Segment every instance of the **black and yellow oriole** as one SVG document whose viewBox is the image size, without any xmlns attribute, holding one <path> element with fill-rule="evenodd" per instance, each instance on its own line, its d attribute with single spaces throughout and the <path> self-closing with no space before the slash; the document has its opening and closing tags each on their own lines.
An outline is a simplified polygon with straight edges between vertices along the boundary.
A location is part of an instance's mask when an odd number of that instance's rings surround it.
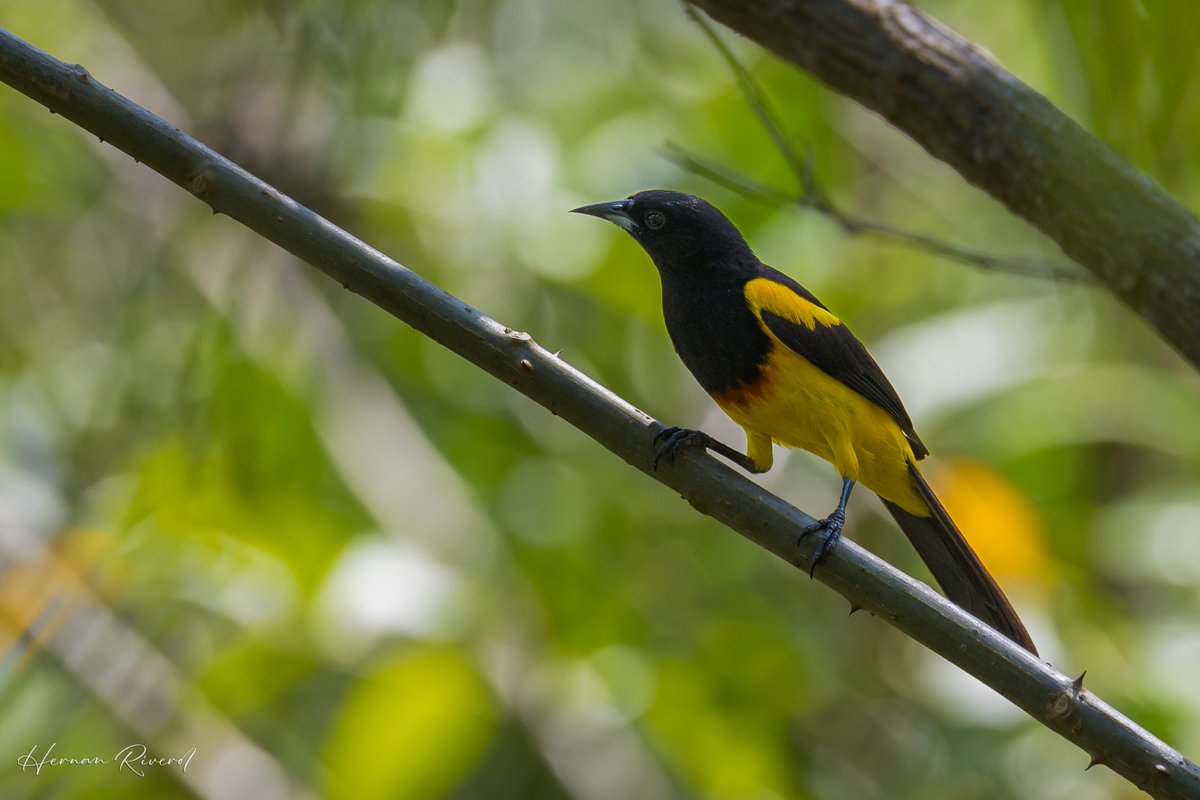
<svg viewBox="0 0 1200 800">
<path fill-rule="evenodd" d="M 756 474 L 771 468 L 773 443 L 807 450 L 831 462 L 845 480 L 836 511 L 806 530 L 823 535 L 812 561 L 815 566 L 841 536 L 847 500 L 856 481 L 877 493 L 951 600 L 1035 654 L 1034 643 L 1010 603 L 961 534 L 916 466 L 928 454 L 897 394 L 861 342 L 813 294 L 791 278 L 760 262 L 735 226 L 716 208 L 695 196 L 660 190 L 640 192 L 624 200 L 585 206 L 573 211 L 609 220 L 629 232 L 651 257 L 661 277 L 664 316 L 670 337 L 685 366 L 720 407 L 747 432 L 745 455 L 698 431 L 675 428 L 664 430 L 658 455 L 671 457 L 683 447 L 705 446 Z"/>
</svg>

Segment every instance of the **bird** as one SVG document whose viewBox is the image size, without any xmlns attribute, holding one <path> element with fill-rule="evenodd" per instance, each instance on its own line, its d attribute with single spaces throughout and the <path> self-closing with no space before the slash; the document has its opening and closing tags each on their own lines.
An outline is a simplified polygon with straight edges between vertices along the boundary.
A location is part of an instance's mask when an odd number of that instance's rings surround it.
<svg viewBox="0 0 1200 800">
<path fill-rule="evenodd" d="M 950 600 L 1035 655 L 1036 646 L 1014 608 L 943 507 L 917 465 L 928 453 L 897 393 L 864 345 L 837 316 L 796 280 L 760 261 L 736 226 L 717 208 L 697 196 L 669 190 L 646 190 L 622 200 L 586 205 L 571 211 L 612 222 L 632 236 L 654 263 L 661 281 L 663 313 L 669 337 L 681 361 L 716 404 L 746 432 L 747 446 L 744 454 L 701 431 L 678 427 L 665 427 L 657 436 L 654 467 L 689 448 L 710 449 L 755 475 L 771 469 L 774 444 L 806 450 L 830 462 L 843 479 L 839 503 L 832 513 L 808 526 L 799 537 L 818 534 L 810 569 L 814 570 L 841 538 L 850 491 L 859 482 L 878 495 Z"/>
</svg>

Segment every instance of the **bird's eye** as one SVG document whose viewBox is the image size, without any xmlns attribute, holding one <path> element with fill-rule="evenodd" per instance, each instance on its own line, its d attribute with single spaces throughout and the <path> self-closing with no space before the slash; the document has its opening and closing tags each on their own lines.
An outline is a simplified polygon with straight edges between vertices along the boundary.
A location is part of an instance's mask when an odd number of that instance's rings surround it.
<svg viewBox="0 0 1200 800">
<path fill-rule="evenodd" d="M 645 221 L 647 226 L 652 229 L 660 229 L 666 224 L 666 217 L 661 211 L 653 210 L 646 214 Z"/>
</svg>

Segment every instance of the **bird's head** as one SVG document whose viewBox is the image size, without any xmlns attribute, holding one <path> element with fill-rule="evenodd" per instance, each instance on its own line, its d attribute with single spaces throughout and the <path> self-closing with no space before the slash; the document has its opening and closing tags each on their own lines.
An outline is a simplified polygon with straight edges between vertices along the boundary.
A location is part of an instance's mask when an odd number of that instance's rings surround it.
<svg viewBox="0 0 1200 800">
<path fill-rule="evenodd" d="M 744 238 L 730 220 L 719 210 L 704 200 L 689 194 L 664 190 L 650 190 L 637 193 L 624 200 L 594 204 L 573 209 L 573 213 L 581 213 L 605 219 L 626 230 L 647 252 L 663 275 L 698 277 L 705 276 L 717 277 L 755 263 L 755 258 Z"/>
</svg>

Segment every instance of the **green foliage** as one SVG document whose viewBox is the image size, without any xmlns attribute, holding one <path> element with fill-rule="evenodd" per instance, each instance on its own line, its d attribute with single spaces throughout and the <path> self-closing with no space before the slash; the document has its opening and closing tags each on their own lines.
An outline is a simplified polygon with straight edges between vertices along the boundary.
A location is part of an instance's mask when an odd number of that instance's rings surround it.
<svg viewBox="0 0 1200 800">
<path fill-rule="evenodd" d="M 227 797 L 204 776 L 254 780 L 259 791 L 335 797 L 1118 798 L 1134 792 L 1011 708 L 893 632 L 726 531 L 532 403 L 15 93 L 0 93 L 0 797 Z M 1200 744 L 1200 695 L 1196 690 L 1200 385 L 1143 323 L 1100 291 L 973 270 L 885 240 L 848 236 L 822 217 L 756 204 L 680 170 L 662 155 L 668 140 L 782 189 L 796 188 L 718 56 L 673 2 L 563 3 L 544 0 L 145 3 L 128 0 L 17 1 L 5 7 L 5 27 L 150 108 L 485 313 L 523 331 L 658 418 L 741 441 L 677 363 L 660 321 L 657 279 L 641 251 L 619 231 L 565 211 L 656 186 L 700 192 L 731 214 L 764 259 L 802 280 L 871 345 L 937 457 L 931 473 L 1001 576 L 1047 657 L 1186 754 Z M 999 4 L 931 0 L 921 5 L 994 55 L 1195 208 L 1200 105 L 1192 4 L 1179 0 L 1022 0 Z M 725 36 L 767 91 L 796 142 L 812 144 L 817 178 L 843 209 L 978 248 L 1056 260 L 1055 249 L 882 122 L 732 35 Z M 49 766 L 38 776 L 14 766 L 31 745 L 105 757 L 138 740 L 163 756 L 199 748 L 188 772 L 162 767 L 140 780 L 107 767 Z M 832 508 L 839 482 L 827 464 L 783 453 L 762 483 L 814 514 Z M 906 570 L 920 567 L 866 493 L 852 501 L 849 534 Z"/>
<path fill-rule="evenodd" d="M 376 796 L 395 798 L 440 797 L 473 768 L 491 740 L 497 721 L 486 684 L 468 654 L 457 649 L 433 646 L 403 651 L 377 667 L 367 669 L 358 684 L 348 694 L 339 717 L 331 731 L 326 753 L 327 796 L 353 798 Z"/>
</svg>

